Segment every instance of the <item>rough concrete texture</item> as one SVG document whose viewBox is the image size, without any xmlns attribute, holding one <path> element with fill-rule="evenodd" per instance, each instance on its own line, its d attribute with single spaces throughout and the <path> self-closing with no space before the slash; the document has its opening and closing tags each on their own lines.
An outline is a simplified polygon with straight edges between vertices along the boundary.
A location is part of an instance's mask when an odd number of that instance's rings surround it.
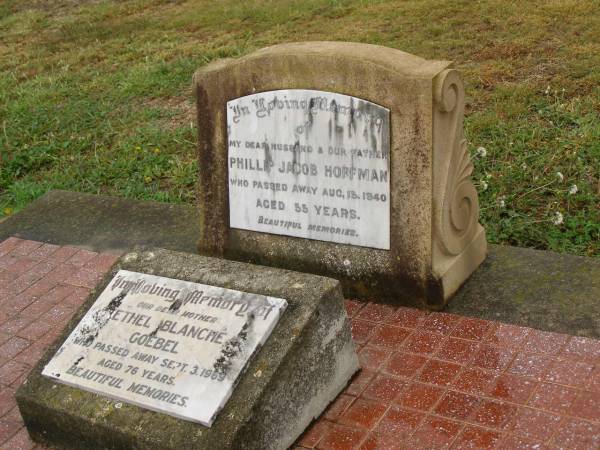
<svg viewBox="0 0 600 450">
<path fill-rule="evenodd" d="M 600 259 L 506 246 L 491 245 L 486 260 L 450 301 L 447 310 L 469 316 L 533 327 L 537 329 L 600 338 Z M 0 224 L 0 241 L 12 235 L 55 244 L 75 245 L 95 251 L 111 250 L 124 252 L 141 243 L 177 251 L 195 252 L 195 244 L 198 239 L 198 211 L 192 206 L 140 201 L 63 191 L 51 191 L 21 211 Z"/>
<path fill-rule="evenodd" d="M 15 395 L 29 433 L 34 440 L 62 448 L 93 449 L 234 449 L 286 449 L 341 391 L 358 368 L 358 362 L 342 297 L 339 282 L 327 278 L 159 249 L 129 253 L 122 257 L 94 291 L 66 328 L 64 333 L 50 348 Z M 61 384 L 41 376 L 41 370 L 119 268 L 284 298 L 288 301 L 288 308 L 262 349 L 254 357 L 227 404 L 210 428 L 124 403 L 119 408 L 116 401 Z"/>
<path fill-rule="evenodd" d="M 454 313 L 473 316 L 527 326 L 538 329 L 598 338 L 600 337 L 600 259 L 596 259 L 522 248 L 498 246 L 491 246 L 488 258 L 480 268 L 451 301 L 447 310 Z"/>
<path fill-rule="evenodd" d="M 332 276 L 343 281 L 347 292 L 354 296 L 366 298 L 375 296 L 439 309 L 484 259 L 486 251 L 485 233 L 478 223 L 477 193 L 470 181 L 471 166 L 462 133 L 464 92 L 460 78 L 447 61 L 430 61 L 396 50 L 380 46 L 339 42 L 303 42 L 269 47 L 241 58 L 216 61 L 198 70 L 194 76 L 194 85 L 197 97 L 199 139 L 199 188 L 200 232 L 199 249 L 201 253 Z M 340 93 L 369 101 L 390 109 L 390 251 L 234 229 L 229 227 L 226 102 L 254 93 L 279 89 L 311 89 Z"/>
<path fill-rule="evenodd" d="M 196 246 L 198 237 L 197 214 L 189 206 L 95 195 L 67 191 L 53 190 L 31 203 L 28 207 L 0 223 L 0 241 L 12 236 L 61 245 L 73 245 L 95 251 L 109 251 L 121 253 L 130 250 L 136 245 L 157 247 L 193 253 L 197 253 Z"/>
</svg>

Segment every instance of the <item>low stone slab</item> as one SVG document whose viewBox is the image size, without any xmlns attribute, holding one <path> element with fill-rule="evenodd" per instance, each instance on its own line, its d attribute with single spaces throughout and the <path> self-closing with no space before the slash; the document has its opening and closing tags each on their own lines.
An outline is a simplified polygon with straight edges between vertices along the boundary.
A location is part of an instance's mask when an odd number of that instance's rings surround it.
<svg viewBox="0 0 600 450">
<path fill-rule="evenodd" d="M 136 246 L 155 247 L 184 252 L 197 253 L 196 247 L 198 239 L 197 209 L 184 204 L 175 204 L 136 200 L 117 197 L 58 190 L 52 190 L 31 203 L 24 209 L 8 218 L 0 224 L 0 241 L 12 236 L 60 245 L 72 245 L 95 251 L 105 251 L 123 253 L 131 250 Z"/>
<path fill-rule="evenodd" d="M 471 279 L 467 282 L 448 306 L 447 312 L 526 326 L 542 330 L 600 339 L 600 259 L 531 249 L 497 245 L 492 246 L 489 257 Z"/>
<path fill-rule="evenodd" d="M 250 448 L 273 449 L 287 448 L 341 391 L 359 367 L 339 283 L 333 279 L 158 249 L 133 252 L 124 256 L 98 286 L 55 343 L 32 371 L 26 382 L 17 392 L 17 402 L 29 432 L 34 440 L 61 448 L 105 448 L 206 449 Z M 209 427 L 64 384 L 42 375 L 44 368 L 104 291 L 124 286 L 133 272 L 147 274 L 155 289 L 164 289 L 158 277 L 162 277 L 259 295 L 261 299 L 285 299 L 287 307 L 263 345 L 250 359 L 246 369 L 239 378 L 228 401 Z M 152 319 L 129 316 L 124 309 L 119 318 L 141 329 Z M 173 311 L 181 306 L 175 300 L 167 309 Z M 54 375 L 60 373 L 60 365 L 50 365 Z M 163 332 L 177 326 L 162 323 Z M 163 344 L 166 350 L 174 350 L 174 344 Z M 191 299 L 194 292 L 190 286 L 186 297 Z M 134 284 L 130 284 L 126 294 L 132 293 Z M 261 314 L 266 317 L 268 308 L 263 308 Z"/>
</svg>

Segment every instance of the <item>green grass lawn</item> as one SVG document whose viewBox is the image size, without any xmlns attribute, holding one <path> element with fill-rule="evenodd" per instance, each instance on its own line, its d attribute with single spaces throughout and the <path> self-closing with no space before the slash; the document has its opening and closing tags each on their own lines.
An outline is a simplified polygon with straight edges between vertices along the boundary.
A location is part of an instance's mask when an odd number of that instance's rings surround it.
<svg viewBox="0 0 600 450">
<path fill-rule="evenodd" d="M 343 40 L 385 45 L 432 59 L 454 60 L 464 76 L 467 92 L 465 131 L 475 166 L 474 179 L 479 191 L 482 221 L 491 242 L 556 250 L 583 255 L 600 255 L 600 5 L 597 0 L 545 1 L 474 1 L 258 0 L 150 1 L 0 0 L 0 215 L 11 215 L 48 190 L 56 188 L 173 202 L 193 202 L 196 176 L 194 108 L 190 85 L 194 69 L 220 57 L 235 57 L 274 43 L 307 40 Z"/>
</svg>

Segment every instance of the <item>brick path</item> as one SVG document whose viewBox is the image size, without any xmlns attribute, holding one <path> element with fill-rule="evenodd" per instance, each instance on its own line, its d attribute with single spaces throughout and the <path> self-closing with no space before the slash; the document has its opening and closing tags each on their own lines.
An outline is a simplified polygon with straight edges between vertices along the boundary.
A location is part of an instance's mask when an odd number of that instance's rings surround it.
<svg viewBox="0 0 600 450">
<path fill-rule="evenodd" d="M 428 313 L 409 308 L 364 303 L 348 300 L 347 305 L 363 370 L 322 416 L 299 440 L 296 448 L 339 449 L 439 449 L 600 449 L 600 341 L 441 313 Z M 113 255 L 10 238 L 0 244 L 0 448 L 8 450 L 41 448 L 30 441 L 14 401 L 14 392 L 45 349 L 55 338 L 90 290 L 115 260 Z"/>
<path fill-rule="evenodd" d="M 43 449 L 30 441 L 14 399 L 14 392 L 25 378 L 32 367 L 42 355 L 49 344 L 53 342 L 76 309 L 86 298 L 90 290 L 118 257 L 110 254 L 101 254 L 66 246 L 61 246 L 10 238 L 0 243 L 0 449 L 12 450 Z"/>
<path fill-rule="evenodd" d="M 427 313 L 414 309 L 346 301 L 352 321 L 354 338 L 358 346 L 362 372 L 299 441 L 299 448 L 338 449 L 493 449 L 600 449 L 600 341 L 442 313 Z"/>
</svg>

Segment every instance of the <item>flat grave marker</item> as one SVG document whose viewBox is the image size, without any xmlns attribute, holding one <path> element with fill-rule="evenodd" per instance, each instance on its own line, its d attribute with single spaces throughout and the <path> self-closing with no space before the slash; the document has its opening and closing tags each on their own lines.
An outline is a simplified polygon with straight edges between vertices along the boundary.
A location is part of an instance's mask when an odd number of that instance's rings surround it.
<svg viewBox="0 0 600 450">
<path fill-rule="evenodd" d="M 302 273 L 153 248 L 131 252 L 121 257 L 91 293 L 57 340 L 45 353 L 16 394 L 19 409 L 32 440 L 54 448 L 76 448 L 247 449 L 286 449 L 346 386 L 359 365 L 339 282 L 331 279 Z"/>
<path fill-rule="evenodd" d="M 265 342 L 287 305 L 286 300 L 190 282 L 129 271 L 120 270 L 110 282 L 52 359 L 45 367 L 42 373 L 56 381 L 121 400 L 149 409 L 211 426 L 217 414 L 229 398 L 239 376 L 256 350 Z"/>
</svg>

